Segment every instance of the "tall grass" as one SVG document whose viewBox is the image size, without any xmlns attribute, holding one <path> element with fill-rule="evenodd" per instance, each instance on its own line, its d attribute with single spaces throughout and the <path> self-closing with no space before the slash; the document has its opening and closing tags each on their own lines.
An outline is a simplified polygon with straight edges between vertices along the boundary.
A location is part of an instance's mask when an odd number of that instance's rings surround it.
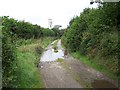
<svg viewBox="0 0 120 90">
<path fill-rule="evenodd" d="M 82 62 L 90 67 L 91 67 L 101 72 L 107 76 L 114 80 L 118 80 L 118 76 L 113 72 L 106 67 L 100 63 L 99 62 L 98 60 L 92 60 L 90 59 L 86 56 L 82 55 L 78 52 L 72 52 L 72 54 L 71 52 L 72 56 L 78 59 Z"/>
<path fill-rule="evenodd" d="M 22 45 L 20 46 L 18 48 L 17 53 L 17 57 L 18 61 L 17 62 L 18 66 L 17 75 L 18 76 L 20 77 L 18 81 L 19 83 L 18 87 L 23 88 L 42 88 L 44 87 L 44 83 L 43 82 L 39 71 L 37 67 L 38 61 L 39 63 L 40 56 L 43 50 L 48 44 L 52 42 L 53 39 L 49 38 L 46 38 L 42 39 L 31 39 L 24 41 L 26 40 L 20 41 L 19 41 L 18 40 L 19 46 L 20 44 Z M 23 44 L 19 43 L 20 42 L 23 42 L 21 43 Z"/>
</svg>

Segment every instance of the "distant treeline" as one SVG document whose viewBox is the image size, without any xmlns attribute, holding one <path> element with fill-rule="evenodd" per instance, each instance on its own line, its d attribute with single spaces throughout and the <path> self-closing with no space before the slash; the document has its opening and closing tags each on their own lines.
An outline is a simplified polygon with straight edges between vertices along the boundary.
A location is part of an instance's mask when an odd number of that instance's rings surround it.
<svg viewBox="0 0 120 90">
<path fill-rule="evenodd" d="M 24 39 L 34 38 L 38 38 L 46 36 L 55 36 L 56 34 L 56 32 L 50 29 L 46 28 L 44 28 L 36 24 L 34 25 L 28 22 L 15 20 L 15 19 L 7 17 L 8 16 L 4 16 L 3 19 L 2 17 L 3 23 L 2 22 L 3 26 L 6 26 L 2 29 L 5 29 L 9 32 L 6 33 L 16 36 L 15 35 L 20 38 L 26 38 Z"/>
<path fill-rule="evenodd" d="M 73 18 L 69 23 L 69 25 L 62 38 L 62 41 L 65 47 L 71 52 L 77 52 L 88 57 L 95 62 L 96 62 L 96 60 L 102 65 L 113 71 L 118 77 L 119 75 L 118 69 L 119 71 L 118 64 L 118 54 L 120 50 L 118 42 L 118 36 L 120 25 L 120 2 L 118 3 L 105 3 L 101 4 L 98 8 L 94 9 L 86 8 L 80 15 Z"/>
</svg>

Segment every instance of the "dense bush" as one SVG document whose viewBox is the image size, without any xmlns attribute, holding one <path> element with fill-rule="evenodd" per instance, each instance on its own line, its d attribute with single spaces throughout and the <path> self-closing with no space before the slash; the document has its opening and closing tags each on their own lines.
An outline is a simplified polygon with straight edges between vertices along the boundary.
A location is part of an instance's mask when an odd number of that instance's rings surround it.
<svg viewBox="0 0 120 90">
<path fill-rule="evenodd" d="M 80 15 L 75 17 L 70 21 L 69 25 L 62 38 L 62 41 L 64 45 L 68 50 L 72 52 L 76 52 L 76 51 L 84 55 L 86 55 L 90 58 L 94 59 L 94 58 L 98 57 L 100 63 L 104 65 L 105 64 L 107 68 L 108 68 L 116 73 L 118 72 L 118 49 L 119 51 L 118 42 L 118 28 L 120 25 L 120 19 L 117 17 L 120 11 L 118 11 L 120 7 L 120 3 L 103 3 L 101 6 L 101 7 L 94 9 L 86 8 Z"/>
<path fill-rule="evenodd" d="M 6 87 L 4 86 L 14 87 L 12 83 L 14 83 L 14 86 L 16 81 L 16 77 L 13 77 L 14 74 L 16 69 L 12 67 L 14 62 L 15 62 L 16 58 L 16 54 L 15 50 L 16 50 L 13 39 L 12 33 L 9 32 L 10 28 L 8 28 L 12 22 L 7 21 L 7 17 L 3 17 L 5 18 L 2 18 L 4 28 L 3 26 L 2 31 L 2 64 L 3 68 L 2 66 L 3 76 L 3 86 Z"/>
<path fill-rule="evenodd" d="M 55 36 L 55 31 L 51 30 L 47 28 L 44 28 L 36 24 L 37 25 L 34 25 L 28 22 L 15 20 L 15 19 L 7 17 L 2 17 L 5 18 L 5 22 L 3 22 L 8 24 L 4 27 L 8 29 L 7 32 L 8 33 L 9 33 L 19 38 L 29 39 L 32 38 L 36 38 L 34 39 L 40 38 L 46 36 Z"/>
</svg>

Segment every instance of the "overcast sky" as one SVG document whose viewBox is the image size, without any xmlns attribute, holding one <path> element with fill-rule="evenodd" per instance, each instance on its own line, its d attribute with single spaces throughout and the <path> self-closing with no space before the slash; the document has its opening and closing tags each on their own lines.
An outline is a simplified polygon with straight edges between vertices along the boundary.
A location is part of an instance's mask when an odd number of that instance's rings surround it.
<svg viewBox="0 0 120 90">
<path fill-rule="evenodd" d="M 43 27 L 48 27 L 48 19 L 51 18 L 53 22 L 53 26 L 56 25 L 62 25 L 63 28 L 66 28 L 69 23 L 69 22 L 74 16 L 79 15 L 80 15 L 80 12 L 82 12 L 84 8 L 90 7 L 90 8 L 98 6 L 96 4 L 90 5 L 90 0 L 0 0 L 0 16 L 9 16 L 16 19 L 20 20 L 24 20 L 33 24 L 37 24 Z"/>
</svg>

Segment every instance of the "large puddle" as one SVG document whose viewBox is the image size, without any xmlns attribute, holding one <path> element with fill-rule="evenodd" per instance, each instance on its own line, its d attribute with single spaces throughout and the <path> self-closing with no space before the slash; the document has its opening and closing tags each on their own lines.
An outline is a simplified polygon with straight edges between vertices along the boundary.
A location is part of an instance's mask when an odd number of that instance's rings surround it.
<svg viewBox="0 0 120 90">
<path fill-rule="evenodd" d="M 48 50 L 44 52 L 42 56 L 40 61 L 43 62 L 48 62 L 58 60 L 56 59 L 60 58 L 64 59 L 64 52 L 62 50 L 58 50 L 58 52 L 54 52 L 54 49 L 48 49 Z"/>
<path fill-rule="evenodd" d="M 92 87 L 95 88 L 114 88 L 114 90 L 118 90 L 116 86 L 109 82 L 105 80 L 94 80 L 93 84 L 92 82 Z"/>
</svg>

